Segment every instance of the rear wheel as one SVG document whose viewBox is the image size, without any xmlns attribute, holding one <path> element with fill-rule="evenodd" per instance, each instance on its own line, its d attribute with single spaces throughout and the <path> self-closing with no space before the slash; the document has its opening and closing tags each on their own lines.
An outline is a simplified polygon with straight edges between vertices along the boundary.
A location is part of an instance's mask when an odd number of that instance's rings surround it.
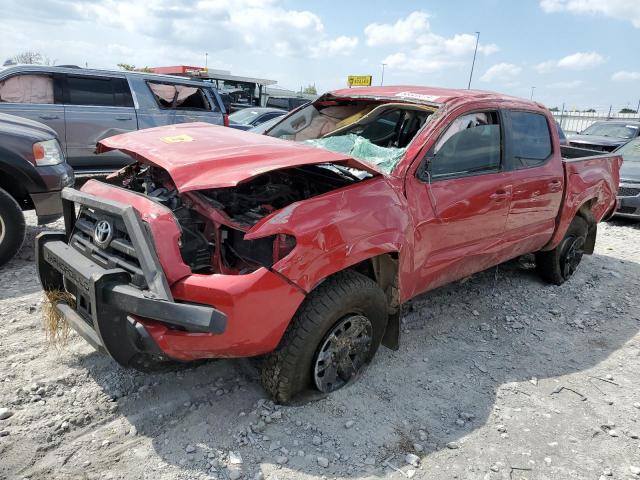
<svg viewBox="0 0 640 480">
<path fill-rule="evenodd" d="M 9 261 L 18 251 L 22 245 L 25 237 L 25 219 L 22 210 L 16 200 L 4 190 L 0 188 L 0 266 Z"/>
<path fill-rule="evenodd" d="M 385 329 L 388 313 L 386 297 L 378 285 L 368 277 L 352 271 L 343 271 L 326 280 L 309 295 L 292 320 L 277 349 L 263 358 L 261 377 L 264 387 L 277 402 L 286 402 L 310 387 L 325 393 L 330 393 L 350 383 L 373 357 L 379 346 Z"/>
<path fill-rule="evenodd" d="M 576 270 L 584 254 L 584 246 L 588 232 L 588 223 L 581 217 L 575 217 L 570 225 L 564 238 L 555 249 L 536 253 L 536 266 L 543 279 L 553 284 L 560 285 L 570 278 Z"/>
</svg>

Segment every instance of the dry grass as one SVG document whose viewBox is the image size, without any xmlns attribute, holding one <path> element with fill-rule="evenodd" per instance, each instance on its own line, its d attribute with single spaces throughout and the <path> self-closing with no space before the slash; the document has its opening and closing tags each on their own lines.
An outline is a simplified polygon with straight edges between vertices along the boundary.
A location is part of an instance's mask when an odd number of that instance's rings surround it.
<svg viewBox="0 0 640 480">
<path fill-rule="evenodd" d="M 53 346 L 62 346 L 66 344 L 69 332 L 69 326 L 67 322 L 58 311 L 55 307 L 55 303 L 62 302 L 66 303 L 73 308 L 75 308 L 75 299 L 71 294 L 65 291 L 57 290 L 45 291 L 42 308 L 43 314 L 43 323 L 47 339 Z"/>
</svg>

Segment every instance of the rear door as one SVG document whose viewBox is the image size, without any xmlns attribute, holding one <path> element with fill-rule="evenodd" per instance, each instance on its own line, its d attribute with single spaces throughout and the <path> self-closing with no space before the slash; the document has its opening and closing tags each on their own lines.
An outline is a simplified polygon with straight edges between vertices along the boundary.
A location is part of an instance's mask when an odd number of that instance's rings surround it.
<svg viewBox="0 0 640 480">
<path fill-rule="evenodd" d="M 506 110 L 505 115 L 508 134 L 506 159 L 513 187 L 512 198 L 505 233 L 505 247 L 513 257 L 539 249 L 549 241 L 555 229 L 555 224 L 562 200 L 564 187 L 564 178 L 558 145 L 554 147 L 552 131 L 556 127 L 543 113 L 523 110 Z"/>
<path fill-rule="evenodd" d="M 15 74 L 0 80 L 0 113 L 10 114 L 40 122 L 55 130 L 64 149 L 65 139 L 65 114 L 62 102 L 61 84 L 54 79 L 54 75 L 44 72 Z"/>
<path fill-rule="evenodd" d="M 68 161 L 77 170 L 113 170 L 132 162 L 131 158 L 119 152 L 110 152 L 99 155 L 95 154 L 96 143 L 105 138 L 125 132 L 137 130 L 138 124 L 129 85 L 124 76 L 100 76 L 76 74 L 64 74 L 63 89 Z"/>
<path fill-rule="evenodd" d="M 209 87 L 190 84 L 184 84 L 168 81 L 147 80 L 143 83 L 138 83 L 141 89 L 145 89 L 145 94 L 149 93 L 153 100 L 147 103 L 146 108 L 140 112 L 143 119 L 140 128 L 181 123 L 196 122 L 205 122 L 218 125 L 224 125 L 223 113 L 220 102 Z"/>
</svg>

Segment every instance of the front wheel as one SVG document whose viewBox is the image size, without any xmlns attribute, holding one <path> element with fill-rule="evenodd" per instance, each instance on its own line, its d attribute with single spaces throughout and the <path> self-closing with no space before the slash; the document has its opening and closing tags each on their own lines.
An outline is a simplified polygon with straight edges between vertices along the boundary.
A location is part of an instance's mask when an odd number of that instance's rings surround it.
<svg viewBox="0 0 640 480">
<path fill-rule="evenodd" d="M 536 253 L 536 265 L 539 272 L 543 279 L 553 284 L 560 285 L 570 278 L 576 270 L 584 254 L 584 246 L 588 232 L 588 224 L 582 217 L 575 217 L 569 227 L 565 236 L 558 246 L 552 250 L 539 252 Z"/>
<path fill-rule="evenodd" d="M 22 210 L 16 200 L 4 190 L 0 188 L 0 266 L 9 261 L 18 251 L 22 245 L 25 237 L 25 219 Z"/>
<path fill-rule="evenodd" d="M 276 401 L 285 403 L 310 386 L 324 393 L 330 393 L 350 383 L 375 354 L 381 342 L 388 316 L 388 309 L 385 294 L 372 279 L 353 271 L 343 271 L 328 279 L 311 292 L 294 317 L 276 350 L 264 357 L 261 374 L 264 387 Z"/>
</svg>

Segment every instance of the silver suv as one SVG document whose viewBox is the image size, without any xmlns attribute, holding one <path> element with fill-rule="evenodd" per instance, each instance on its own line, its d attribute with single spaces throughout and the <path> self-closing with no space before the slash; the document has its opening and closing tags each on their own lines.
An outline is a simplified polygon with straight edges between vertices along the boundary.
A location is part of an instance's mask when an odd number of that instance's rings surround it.
<svg viewBox="0 0 640 480">
<path fill-rule="evenodd" d="M 228 119 L 222 102 L 216 90 L 208 83 L 171 76 L 134 72 L 95 70 L 76 68 L 26 65 L 6 68 L 0 71 L 0 113 L 10 114 L 38 121 L 51 127 L 57 132 L 69 164 L 78 172 L 91 173 L 114 170 L 132 161 L 129 157 L 119 152 L 95 153 L 96 143 L 103 138 L 134 130 L 170 124 L 190 122 L 204 122 L 221 125 L 228 125 Z"/>
</svg>

